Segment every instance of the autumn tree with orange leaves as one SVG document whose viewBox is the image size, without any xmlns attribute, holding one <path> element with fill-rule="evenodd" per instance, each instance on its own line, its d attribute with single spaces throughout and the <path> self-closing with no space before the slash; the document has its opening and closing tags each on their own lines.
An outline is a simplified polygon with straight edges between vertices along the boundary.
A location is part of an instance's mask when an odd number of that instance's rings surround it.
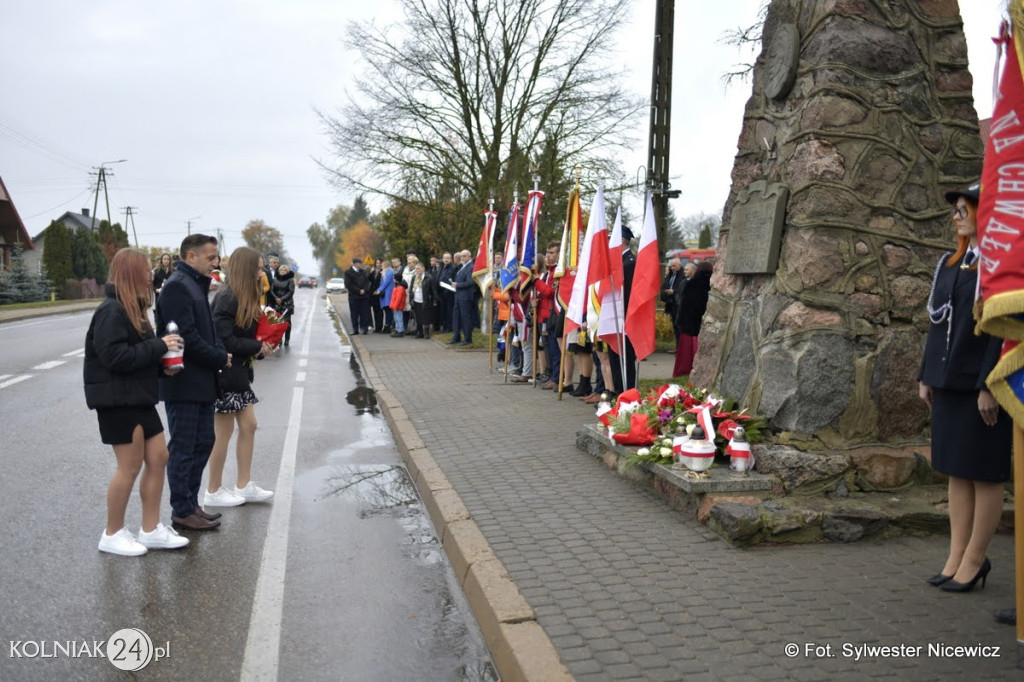
<svg viewBox="0 0 1024 682">
<path fill-rule="evenodd" d="M 342 272 L 350 267 L 353 258 L 359 258 L 365 261 L 383 257 L 384 238 L 364 220 L 360 220 L 349 228 L 343 231 L 340 237 L 337 251 L 335 253 L 335 263 Z"/>
</svg>

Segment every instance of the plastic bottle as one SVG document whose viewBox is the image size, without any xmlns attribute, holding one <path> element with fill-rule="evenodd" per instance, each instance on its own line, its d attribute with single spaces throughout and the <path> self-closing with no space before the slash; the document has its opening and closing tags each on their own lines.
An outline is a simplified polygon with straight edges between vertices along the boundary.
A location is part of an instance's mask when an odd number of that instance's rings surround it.
<svg viewBox="0 0 1024 682">
<path fill-rule="evenodd" d="M 162 366 L 166 369 L 175 369 L 179 370 L 184 369 L 184 362 L 183 357 L 184 345 L 182 342 L 182 347 L 178 350 L 168 350 L 162 357 Z M 165 330 L 166 334 L 178 334 L 179 330 L 175 322 L 171 321 L 166 326 Z"/>
</svg>

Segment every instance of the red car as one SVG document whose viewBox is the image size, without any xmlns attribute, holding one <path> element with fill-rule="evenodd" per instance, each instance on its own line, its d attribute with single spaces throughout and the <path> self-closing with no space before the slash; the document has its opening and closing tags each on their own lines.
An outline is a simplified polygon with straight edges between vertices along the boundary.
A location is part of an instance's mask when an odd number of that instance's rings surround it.
<svg viewBox="0 0 1024 682">
<path fill-rule="evenodd" d="M 300 288 L 318 288 L 318 278 L 314 277 L 305 277 L 298 280 L 297 287 Z"/>
</svg>

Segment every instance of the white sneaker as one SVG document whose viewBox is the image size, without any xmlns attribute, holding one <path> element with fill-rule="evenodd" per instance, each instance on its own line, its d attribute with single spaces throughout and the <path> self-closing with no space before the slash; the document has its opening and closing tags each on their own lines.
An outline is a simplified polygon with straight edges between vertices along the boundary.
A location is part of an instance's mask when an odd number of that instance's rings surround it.
<svg viewBox="0 0 1024 682">
<path fill-rule="evenodd" d="M 124 556 L 140 556 L 146 554 L 148 550 L 144 545 L 139 543 L 133 534 L 124 527 L 112 536 L 108 536 L 104 531 L 99 542 L 98 549 L 101 551 Z"/>
<path fill-rule="evenodd" d="M 212 494 L 208 490 L 204 492 L 204 497 L 203 506 L 215 506 L 226 507 L 243 505 L 246 501 L 246 498 L 233 492 L 222 486 L 219 490 Z"/>
<path fill-rule="evenodd" d="M 236 486 L 233 491 L 237 495 L 241 496 L 246 502 L 259 502 L 269 500 L 275 494 L 271 491 L 265 490 L 256 485 L 254 482 L 250 481 L 245 487 L 240 489 Z"/>
<path fill-rule="evenodd" d="M 160 523 L 159 522 L 153 532 L 145 532 L 140 528 L 138 536 L 138 542 L 147 548 L 152 549 L 178 549 L 186 546 L 190 543 L 188 539 L 179 535 L 175 530 Z"/>
</svg>

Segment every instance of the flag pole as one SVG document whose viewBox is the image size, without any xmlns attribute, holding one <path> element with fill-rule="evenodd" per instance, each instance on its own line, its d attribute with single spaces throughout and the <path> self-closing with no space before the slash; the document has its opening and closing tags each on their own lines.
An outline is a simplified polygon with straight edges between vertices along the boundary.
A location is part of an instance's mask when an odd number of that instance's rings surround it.
<svg viewBox="0 0 1024 682">
<path fill-rule="evenodd" d="M 493 332 L 494 302 L 493 297 L 488 301 L 487 311 L 488 310 L 487 320 L 488 328 L 488 354 L 489 374 L 493 373 L 494 369 L 493 350 Z M 490 248 L 492 240 L 490 234 L 488 234 L 487 263 L 487 268 L 493 272 L 493 249 Z M 494 208 L 495 194 L 495 190 L 491 188 L 488 195 L 489 203 L 488 211 L 493 212 Z"/>
<path fill-rule="evenodd" d="M 1016 626 L 1017 650 L 1017 668 L 1024 668 L 1024 621 L 1021 617 L 1024 612 L 1024 557 L 1024 429 L 1014 420 L 1013 435 L 1014 482 L 1014 513 L 1015 519 L 1014 538 L 1016 562 L 1015 571 L 1015 602 L 1017 615 Z"/>
<path fill-rule="evenodd" d="M 531 350 L 532 354 L 532 365 L 533 370 L 532 385 L 535 389 L 537 385 L 538 367 L 537 362 L 538 358 L 537 339 L 537 316 L 536 285 L 530 292 L 530 304 L 527 308 L 531 311 L 532 321 Z M 534 246 L 533 261 L 530 276 L 535 279 L 535 274 L 538 267 L 538 227 L 535 223 L 533 242 Z M 540 180 L 539 170 L 536 165 L 531 164 L 533 187 L 534 192 L 538 192 Z M 534 220 L 539 223 L 540 210 Z M 523 220 L 529 219 L 528 214 Z"/>
</svg>

